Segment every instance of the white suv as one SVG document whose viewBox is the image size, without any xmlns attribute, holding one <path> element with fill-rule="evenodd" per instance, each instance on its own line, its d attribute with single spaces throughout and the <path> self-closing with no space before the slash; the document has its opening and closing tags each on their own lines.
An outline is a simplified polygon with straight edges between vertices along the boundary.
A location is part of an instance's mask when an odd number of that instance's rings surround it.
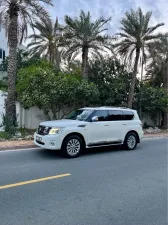
<svg viewBox="0 0 168 225">
<path fill-rule="evenodd" d="M 136 111 L 131 109 L 123 108 L 106 107 L 88 108 L 89 107 L 79 109 L 73 112 L 68 116 L 65 119 L 53 121 L 48 121 L 40 123 L 40 125 L 37 131 L 34 135 L 34 142 L 36 145 L 46 149 L 56 150 L 60 150 L 66 156 L 72 158 L 77 157 L 81 153 L 83 149 L 88 148 L 107 146 L 116 145 L 124 145 L 128 150 L 132 150 L 136 148 L 137 144 L 143 136 L 142 124 Z"/>
</svg>

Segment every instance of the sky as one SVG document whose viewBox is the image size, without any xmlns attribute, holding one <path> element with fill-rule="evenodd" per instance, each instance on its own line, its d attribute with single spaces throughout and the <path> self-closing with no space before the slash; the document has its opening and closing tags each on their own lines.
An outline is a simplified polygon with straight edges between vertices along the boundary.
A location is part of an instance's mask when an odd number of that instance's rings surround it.
<svg viewBox="0 0 168 225">
<path fill-rule="evenodd" d="M 107 24 L 106 28 L 108 28 L 107 34 L 112 35 L 117 34 L 120 30 L 120 21 L 122 17 L 124 17 L 125 13 L 131 9 L 131 8 L 135 10 L 140 6 L 145 14 L 148 10 L 153 12 L 150 23 L 151 26 L 155 25 L 158 23 L 165 23 L 165 25 L 156 30 L 159 32 L 168 32 L 168 0 L 53 0 L 53 7 L 46 5 L 45 6 L 54 21 L 57 16 L 60 24 L 64 24 L 64 19 L 65 15 L 72 16 L 70 17 L 75 17 L 79 16 L 81 9 L 86 12 L 90 11 L 93 21 L 102 16 L 105 18 L 112 17 L 111 21 Z M 24 43 L 26 46 L 30 41 L 28 38 Z M 29 28 L 27 33 L 31 34 L 32 32 L 31 28 Z"/>
<path fill-rule="evenodd" d="M 60 23 L 64 23 L 64 16 L 67 15 L 74 17 L 79 15 L 81 9 L 85 11 L 86 12 L 90 11 L 90 12 L 92 16 L 93 20 L 101 16 L 106 17 L 104 18 L 112 17 L 111 21 L 108 25 L 108 33 L 112 35 L 113 34 L 117 33 L 119 31 L 120 21 L 123 16 L 124 16 L 125 12 L 130 10 L 131 8 L 136 9 L 140 6 L 142 8 L 143 12 L 152 11 L 153 11 L 153 13 L 151 21 L 151 25 L 154 25 L 158 23 L 163 22 L 165 23 L 165 26 L 159 29 L 161 30 L 158 31 L 168 31 L 168 0 L 53 0 L 54 7 L 47 7 L 50 12 L 53 19 L 57 16 L 59 20 Z"/>
<path fill-rule="evenodd" d="M 60 24 L 64 24 L 64 20 L 65 14 L 72 17 L 76 17 L 80 14 L 81 9 L 86 12 L 90 11 L 93 20 L 94 20 L 102 16 L 105 18 L 111 17 L 113 19 L 107 24 L 108 31 L 106 32 L 110 35 L 114 35 L 120 31 L 120 21 L 122 17 L 124 17 L 125 13 L 131 9 L 136 10 L 139 6 L 145 14 L 148 11 L 152 11 L 152 15 L 150 23 L 150 26 L 154 26 L 158 23 L 165 23 L 165 25 L 157 29 L 158 32 L 168 32 L 168 0 L 53 0 L 54 7 L 47 6 L 47 10 L 49 10 L 51 16 L 54 21 L 57 16 Z"/>
</svg>

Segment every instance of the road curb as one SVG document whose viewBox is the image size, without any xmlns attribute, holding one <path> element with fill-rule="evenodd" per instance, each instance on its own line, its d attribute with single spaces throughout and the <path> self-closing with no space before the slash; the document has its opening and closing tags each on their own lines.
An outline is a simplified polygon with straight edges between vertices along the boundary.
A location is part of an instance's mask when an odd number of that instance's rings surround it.
<svg viewBox="0 0 168 225">
<path fill-rule="evenodd" d="M 163 135 L 159 136 L 145 136 L 141 139 L 143 140 L 144 139 L 151 139 L 164 138 L 168 138 L 168 136 L 163 136 L 165 135 L 161 136 Z"/>
<path fill-rule="evenodd" d="M 4 147 L 0 148 L 0 151 L 11 150 L 9 151 L 14 150 L 19 150 L 17 149 L 21 150 L 19 149 L 26 150 L 39 148 L 37 146 L 32 144 L 33 145 L 22 145 L 18 146 L 20 145 L 9 147 Z M 168 136 L 152 136 L 154 137 L 150 136 L 145 136 L 141 139 L 144 140 L 153 139 L 168 138 Z"/>
<path fill-rule="evenodd" d="M 7 147 L 4 147 L 0 148 L 0 151 L 11 150 L 16 150 L 21 149 L 25 150 L 28 149 L 37 148 L 37 146 L 35 145 L 25 145 L 21 146 L 23 145 L 19 146 Z"/>
</svg>

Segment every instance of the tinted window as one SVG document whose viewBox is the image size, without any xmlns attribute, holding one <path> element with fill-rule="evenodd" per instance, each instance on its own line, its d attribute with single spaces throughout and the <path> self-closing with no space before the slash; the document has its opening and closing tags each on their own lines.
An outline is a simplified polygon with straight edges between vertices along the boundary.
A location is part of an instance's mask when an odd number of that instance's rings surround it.
<svg viewBox="0 0 168 225">
<path fill-rule="evenodd" d="M 132 120 L 134 117 L 134 113 L 130 111 L 123 111 L 125 121 L 126 120 Z"/>
<path fill-rule="evenodd" d="M 2 49 L 0 49 L 0 59 L 2 59 Z"/>
<path fill-rule="evenodd" d="M 124 119 L 123 116 L 122 111 L 118 110 L 109 110 L 108 113 L 108 121 L 120 121 Z"/>
<path fill-rule="evenodd" d="M 105 110 L 99 110 L 95 111 L 95 112 L 93 116 L 97 116 L 98 117 L 98 121 L 107 121 L 107 111 Z"/>
<path fill-rule="evenodd" d="M 65 119 L 76 120 L 86 121 L 89 116 L 90 116 L 93 111 L 94 110 L 84 109 L 80 109 L 75 111 L 74 111 L 65 118 Z"/>
<path fill-rule="evenodd" d="M 3 59 L 5 59 L 5 51 L 3 49 Z"/>
</svg>

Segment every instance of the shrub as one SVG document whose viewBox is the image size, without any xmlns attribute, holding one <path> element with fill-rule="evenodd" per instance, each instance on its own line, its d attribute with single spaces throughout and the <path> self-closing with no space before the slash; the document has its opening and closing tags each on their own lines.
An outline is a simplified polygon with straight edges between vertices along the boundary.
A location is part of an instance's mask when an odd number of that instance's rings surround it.
<svg viewBox="0 0 168 225">
<path fill-rule="evenodd" d="M 18 100 L 22 103 L 23 107 L 28 109 L 31 107 L 36 106 L 44 111 L 45 115 L 50 119 L 49 115 L 51 110 L 53 118 L 57 119 L 57 113 L 61 111 L 63 112 L 63 116 L 67 114 L 72 110 L 84 106 L 88 106 L 97 102 L 99 97 L 99 93 L 97 88 L 95 84 L 89 83 L 81 78 L 81 77 L 77 75 L 67 74 L 62 73 L 56 74 L 50 66 L 42 64 L 38 65 L 40 66 L 33 65 L 29 67 L 21 69 L 18 74 L 17 90 Z"/>
</svg>

